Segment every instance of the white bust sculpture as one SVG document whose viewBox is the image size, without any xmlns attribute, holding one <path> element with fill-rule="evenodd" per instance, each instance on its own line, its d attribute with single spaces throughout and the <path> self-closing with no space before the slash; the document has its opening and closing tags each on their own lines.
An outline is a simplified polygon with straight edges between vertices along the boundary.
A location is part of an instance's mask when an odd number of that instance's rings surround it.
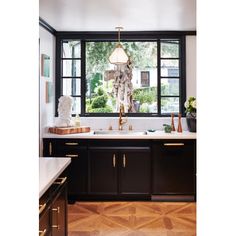
<svg viewBox="0 0 236 236">
<path fill-rule="evenodd" d="M 62 96 L 57 100 L 59 100 L 58 109 L 58 113 L 59 117 L 57 118 L 55 126 L 58 127 L 67 127 L 74 126 L 74 122 L 73 122 L 71 114 L 72 112 L 73 99 L 69 96 Z"/>
</svg>

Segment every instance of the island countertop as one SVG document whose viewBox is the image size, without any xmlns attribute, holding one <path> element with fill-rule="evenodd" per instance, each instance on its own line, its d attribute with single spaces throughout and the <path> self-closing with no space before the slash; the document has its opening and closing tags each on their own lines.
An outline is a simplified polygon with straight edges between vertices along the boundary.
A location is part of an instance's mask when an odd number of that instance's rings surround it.
<svg viewBox="0 0 236 236">
<path fill-rule="evenodd" d="M 70 158 L 58 158 L 52 157 L 54 158 L 44 157 L 40 157 L 39 160 L 39 198 L 44 194 L 51 185 L 60 175 L 66 168 L 69 164 L 70 164 L 71 160 Z"/>
</svg>

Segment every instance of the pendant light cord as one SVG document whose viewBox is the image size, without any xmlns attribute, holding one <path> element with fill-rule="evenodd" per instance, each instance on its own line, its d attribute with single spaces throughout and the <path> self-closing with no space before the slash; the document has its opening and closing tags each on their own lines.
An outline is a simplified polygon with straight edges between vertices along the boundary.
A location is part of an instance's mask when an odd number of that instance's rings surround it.
<svg viewBox="0 0 236 236">
<path fill-rule="evenodd" d="M 122 27 L 118 26 L 120 27 L 116 27 L 116 28 L 118 31 L 118 44 L 120 44 L 120 30 L 124 28 Z"/>
</svg>

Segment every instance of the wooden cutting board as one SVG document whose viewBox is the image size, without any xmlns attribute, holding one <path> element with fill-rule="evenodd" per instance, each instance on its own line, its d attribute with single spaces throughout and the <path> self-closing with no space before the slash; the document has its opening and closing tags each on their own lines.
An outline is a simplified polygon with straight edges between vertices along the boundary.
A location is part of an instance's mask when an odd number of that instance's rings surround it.
<svg viewBox="0 0 236 236">
<path fill-rule="evenodd" d="M 84 126 L 80 126 L 82 127 L 67 127 L 63 128 L 57 127 L 51 127 L 49 128 L 49 132 L 52 133 L 63 135 L 68 134 L 83 133 L 90 132 L 90 127 Z"/>
</svg>

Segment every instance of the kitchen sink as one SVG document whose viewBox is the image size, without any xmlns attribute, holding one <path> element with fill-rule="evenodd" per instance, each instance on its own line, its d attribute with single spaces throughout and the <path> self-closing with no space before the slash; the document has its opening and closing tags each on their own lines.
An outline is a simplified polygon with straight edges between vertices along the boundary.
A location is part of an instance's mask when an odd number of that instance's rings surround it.
<svg viewBox="0 0 236 236">
<path fill-rule="evenodd" d="M 99 131 L 94 131 L 94 135 L 147 135 L 147 132 L 145 131 L 134 131 L 118 130 L 97 130 Z"/>
</svg>

